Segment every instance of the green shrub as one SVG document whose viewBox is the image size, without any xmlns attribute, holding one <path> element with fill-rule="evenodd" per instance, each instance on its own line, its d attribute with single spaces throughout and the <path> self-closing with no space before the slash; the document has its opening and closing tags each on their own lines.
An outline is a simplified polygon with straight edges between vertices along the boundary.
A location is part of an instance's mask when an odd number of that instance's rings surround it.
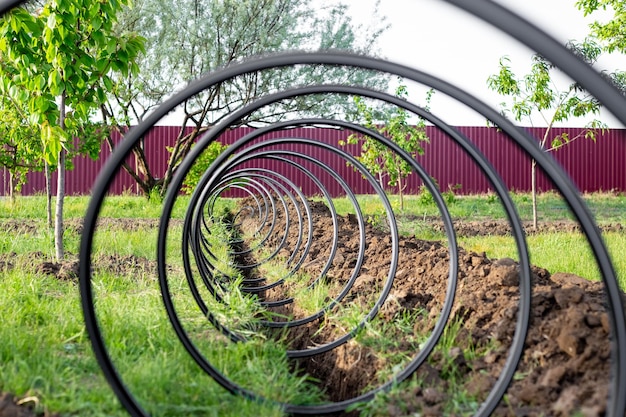
<svg viewBox="0 0 626 417">
<path fill-rule="evenodd" d="M 186 194 L 191 194 L 198 184 L 204 174 L 215 160 L 228 146 L 221 143 L 222 142 L 215 141 L 208 146 L 201 154 L 195 162 L 183 180 L 182 192 Z"/>
</svg>

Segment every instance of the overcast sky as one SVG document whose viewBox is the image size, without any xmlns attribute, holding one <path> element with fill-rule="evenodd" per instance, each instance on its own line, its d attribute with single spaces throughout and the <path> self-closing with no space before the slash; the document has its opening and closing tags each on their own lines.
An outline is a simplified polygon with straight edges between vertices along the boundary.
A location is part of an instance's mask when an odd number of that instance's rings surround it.
<svg viewBox="0 0 626 417">
<path fill-rule="evenodd" d="M 478 19 L 441 0 L 382 0 L 378 14 L 374 12 L 375 0 L 341 0 L 350 6 L 349 12 L 355 23 L 375 25 L 383 15 L 390 26 L 379 41 L 380 55 L 388 60 L 404 64 L 435 75 L 464 89 L 497 109 L 504 98 L 487 88 L 487 77 L 498 72 L 498 61 L 503 56 L 509 56 L 514 73 L 520 77 L 528 72 L 533 52 L 519 42 Z M 563 43 L 572 40 L 582 41 L 589 32 L 589 24 L 595 20 L 605 20 L 611 17 L 610 13 L 585 17 L 575 6 L 575 0 L 495 0 L 529 20 Z M 483 117 L 441 94 L 435 94 L 431 102 L 431 111 L 450 124 L 458 126 L 483 126 L 487 123 Z M 619 55 L 600 59 L 599 68 L 613 71 L 619 68 L 626 70 L 626 56 Z M 426 88 L 409 84 L 409 98 L 417 104 L 424 104 Z M 599 118 L 611 127 L 622 128 L 622 124 L 614 119 L 610 113 L 604 111 Z M 562 125 L 571 127 L 584 126 L 590 119 L 571 119 Z M 158 123 L 171 124 L 180 120 L 179 113 L 175 112 Z M 569 84 L 570 80 L 562 76 L 559 85 L 563 89 Z M 547 125 L 538 116 L 532 120 L 535 126 Z M 311 0 L 320 4 L 335 3 L 339 0 Z"/>
<path fill-rule="evenodd" d="M 515 40 L 474 17 L 440 0 L 382 0 L 379 14 L 386 16 L 391 26 L 380 40 L 381 53 L 385 58 L 429 72 L 460 86 L 494 106 L 502 101 L 501 97 L 487 89 L 486 82 L 488 76 L 497 72 L 499 58 L 505 55 L 509 56 L 517 75 L 526 74 L 533 52 Z M 497 0 L 528 19 L 564 43 L 568 40 L 583 40 L 589 31 L 588 24 L 596 19 L 606 19 L 610 14 L 586 17 L 575 6 L 575 0 Z M 458 125 L 484 125 L 484 119 L 447 100 L 440 95 L 433 98 L 432 108 L 434 112 L 445 112 L 439 116 L 450 123 Z M 349 0 L 354 19 L 364 23 L 379 17 L 372 14 L 373 0 Z M 604 69 L 613 70 L 620 67 L 626 70 L 626 60 L 621 56 L 602 59 L 600 63 Z M 608 114 L 601 117 L 613 127 L 623 127 Z M 423 96 L 422 91 L 414 90 L 413 100 L 419 103 Z M 585 120 L 569 122 L 575 125 L 583 125 Z M 541 124 L 541 120 L 534 120 L 534 124 Z"/>
</svg>

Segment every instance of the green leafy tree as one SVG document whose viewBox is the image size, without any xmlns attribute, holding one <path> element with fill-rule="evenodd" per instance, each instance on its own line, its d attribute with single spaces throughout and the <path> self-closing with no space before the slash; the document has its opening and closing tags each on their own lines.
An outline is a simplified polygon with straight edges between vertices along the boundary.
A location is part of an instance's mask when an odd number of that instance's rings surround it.
<svg viewBox="0 0 626 417">
<path fill-rule="evenodd" d="M 626 1 L 622 0 L 577 0 L 576 7 L 583 12 L 585 16 L 590 15 L 599 10 L 604 11 L 608 9 L 613 11 L 613 19 L 604 22 L 596 21 L 590 25 L 591 35 L 600 41 L 607 52 L 615 52 L 626 53 L 626 18 Z"/>
<path fill-rule="evenodd" d="M 489 77 L 487 81 L 488 87 L 501 95 L 511 98 L 513 102 L 501 104 L 503 114 L 510 114 L 515 121 L 528 123 L 532 126 L 536 116 L 539 116 L 545 127 L 538 144 L 547 152 L 554 151 L 582 137 L 595 141 L 599 135 L 603 134 L 606 125 L 596 118 L 588 122 L 578 135 L 571 137 L 565 133 L 556 135 L 552 131 L 555 123 L 568 121 L 572 118 L 586 117 L 599 114 L 601 106 L 600 102 L 583 89 L 578 83 L 573 82 L 561 88 L 554 80 L 555 73 L 558 69 L 539 54 L 534 54 L 530 72 L 520 78 L 514 74 L 508 57 L 501 57 L 499 64 L 499 72 Z M 594 64 L 601 53 L 599 45 L 589 38 L 582 43 L 568 42 L 568 48 L 589 64 Z M 533 228 L 537 229 L 536 160 L 531 162 L 531 182 L 533 217 Z"/>
<path fill-rule="evenodd" d="M 589 16 L 599 10 L 612 10 L 613 14 L 613 18 L 607 21 L 594 21 L 590 26 L 590 36 L 597 40 L 605 52 L 626 54 L 626 12 L 626 1 L 622 0 L 580 0 L 576 2 L 576 7 L 583 12 L 585 16 Z M 608 74 L 608 78 L 616 88 L 620 90 L 626 94 L 626 72 L 622 70 L 618 70 Z"/>
<path fill-rule="evenodd" d="M 4 71 L 1 75 L 4 88 L 11 93 L 16 102 L 28 108 L 28 123 L 39 128 L 42 145 L 42 158 L 49 164 L 57 167 L 57 190 L 55 216 L 55 250 L 58 261 L 64 257 L 63 238 L 63 206 L 65 191 L 65 176 L 67 152 L 73 149 L 76 137 L 80 141 L 78 148 L 93 154 L 100 144 L 82 140 L 93 136 L 80 136 L 92 122 L 95 112 L 106 99 L 107 89 L 113 85 L 111 76 L 116 72 L 125 75 L 138 72 L 138 68 L 134 61 L 143 48 L 143 39 L 133 34 L 117 35 L 112 31 L 116 13 L 127 0 L 54 0 L 45 3 L 43 7 L 34 11 L 24 8 L 16 8 L 0 19 L 0 55 Z"/>
<path fill-rule="evenodd" d="M 43 169 L 41 158 L 41 145 L 38 132 L 31 126 L 26 123 L 26 112 L 15 105 L 15 104 L 3 90 L 0 99 L 0 166 L 4 167 L 9 173 L 9 191 L 12 202 L 16 192 L 20 192 L 22 187 L 26 180 L 26 174 L 30 171 L 39 171 Z"/>
<path fill-rule="evenodd" d="M 260 0 L 251 2 L 232 0 L 183 0 L 174 2 L 157 0 L 136 0 L 133 8 L 120 16 L 118 29 L 136 31 L 147 39 L 146 53 L 140 61 L 141 73 L 117 79 L 114 98 L 102 112 L 124 134 L 132 125 L 141 121 L 165 98 L 184 87 L 187 83 L 206 73 L 244 58 L 284 50 L 317 50 L 340 49 L 372 53 L 379 36 L 386 27 L 365 28 L 357 26 L 351 21 L 345 5 L 339 4 L 317 8 L 308 0 Z M 319 82 L 335 83 L 349 80 L 354 83 L 374 87 L 385 88 L 387 81 L 379 75 L 374 76 L 369 72 L 334 67 L 303 67 L 249 74 L 219 85 L 187 101 L 180 110 L 180 131 L 170 151 L 165 174 L 157 176 L 151 168 L 141 145 L 134 149 L 135 164 L 127 164 L 123 167 L 135 180 L 147 196 L 155 187 L 161 194 L 165 192 L 177 168 L 188 153 L 198 136 L 219 122 L 228 114 L 262 95 L 282 89 L 288 85 L 306 85 Z M 331 116 L 345 109 L 339 105 L 340 96 L 333 99 L 316 97 L 300 98 L 274 106 L 240 121 L 241 125 L 255 126 L 287 118 L 294 113 Z"/>
<path fill-rule="evenodd" d="M 415 125 L 410 124 L 410 113 L 403 109 L 395 106 L 381 108 L 370 105 L 361 97 L 354 97 L 357 109 L 357 119 L 367 128 L 378 132 L 391 140 L 412 156 L 423 155 L 424 151 L 422 144 L 430 141 L 426 132 L 425 122 L 421 117 Z M 341 141 L 339 145 L 352 144 L 358 144 L 361 148 L 361 152 L 357 159 L 373 174 L 378 177 L 381 188 L 386 189 L 385 180 L 389 186 L 396 188 L 400 199 L 400 209 L 404 210 L 404 191 L 406 187 L 405 179 L 412 171 L 411 166 L 396 153 L 384 145 L 370 137 L 352 133 L 345 142 Z M 406 86 L 398 85 L 395 94 L 402 99 L 407 99 L 408 94 Z M 426 109 L 428 110 L 433 93 L 432 89 L 426 93 Z"/>
<path fill-rule="evenodd" d="M 204 174 L 219 155 L 229 147 L 221 143 L 222 142 L 215 141 L 208 146 L 200 155 L 187 174 L 183 182 L 182 191 L 187 194 L 191 194 L 194 190 Z"/>
</svg>

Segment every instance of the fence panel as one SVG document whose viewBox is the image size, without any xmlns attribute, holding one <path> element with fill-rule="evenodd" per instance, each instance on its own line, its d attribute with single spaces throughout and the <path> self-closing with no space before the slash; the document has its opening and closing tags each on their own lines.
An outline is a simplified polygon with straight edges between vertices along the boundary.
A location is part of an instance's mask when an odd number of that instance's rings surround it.
<svg viewBox="0 0 626 417">
<path fill-rule="evenodd" d="M 611 191 L 626 192 L 626 175 L 621 167 L 626 153 L 626 129 L 610 129 L 595 142 L 588 139 L 580 139 L 552 153 L 582 192 Z M 442 132 L 433 127 L 428 127 L 430 142 L 424 146 L 426 155 L 417 158 L 444 191 L 453 187 L 457 193 L 466 194 L 482 193 L 490 191 L 490 185 L 469 157 Z M 458 127 L 494 165 L 509 189 L 522 192 L 530 191 L 530 160 L 511 142 L 495 129 L 486 127 Z M 103 144 L 100 159 L 95 161 L 85 157 L 78 157 L 73 160 L 74 169 L 67 172 L 66 191 L 68 195 L 89 195 L 98 174 L 110 154 L 108 146 Z M 156 176 L 163 176 L 169 154 L 167 149 L 174 144 L 181 128 L 174 126 L 156 126 L 149 132 L 144 142 L 144 149 L 151 169 Z M 335 145 L 350 133 L 335 129 L 312 129 L 300 128 L 273 135 L 293 135 L 316 139 L 323 143 Z M 367 190 L 359 174 L 343 163 L 342 159 L 320 150 L 317 154 L 327 164 L 342 174 L 355 191 Z M 140 194 L 140 189 L 127 172 L 120 172 L 113 182 L 111 192 L 115 194 L 129 193 Z M 45 179 L 43 173 L 36 172 L 27 174 L 27 181 L 22 190 L 22 195 L 31 195 L 45 192 Z M 230 130 L 221 140 L 229 144 L 251 130 L 247 127 Z M 3 196 L 9 194 L 9 182 L 8 171 L 1 170 L 0 192 Z M 537 189 L 544 192 L 553 188 L 549 180 L 539 172 Z M 413 176 L 407 183 L 407 193 L 417 193 L 422 182 Z M 554 135 L 566 132 L 573 138 L 580 130 L 575 128 L 554 128 Z M 544 131 L 540 128 L 527 128 L 536 137 L 541 137 Z M 267 160 L 266 168 L 274 169 L 276 164 Z M 121 139 L 120 134 L 114 134 L 113 141 L 117 144 Z M 305 180 L 302 191 L 309 193 L 314 187 L 307 188 Z M 342 193 L 339 188 L 329 190 L 335 195 Z M 133 167 L 135 162 L 132 157 L 127 162 Z M 53 178 L 53 192 L 56 192 L 56 184 Z M 299 145 L 291 145 L 297 153 Z M 290 168 L 283 165 L 279 170 Z"/>
</svg>

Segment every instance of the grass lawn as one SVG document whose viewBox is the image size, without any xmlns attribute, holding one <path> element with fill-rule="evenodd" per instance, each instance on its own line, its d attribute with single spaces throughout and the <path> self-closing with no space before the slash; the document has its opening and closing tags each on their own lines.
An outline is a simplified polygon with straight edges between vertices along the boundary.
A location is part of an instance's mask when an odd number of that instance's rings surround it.
<svg viewBox="0 0 626 417">
<path fill-rule="evenodd" d="M 0 197 L 0 223 L 7 226 L 0 231 L 0 261 L 13 263 L 13 268 L 0 267 L 0 392 L 11 392 L 21 397 L 33 396 L 38 410 L 78 416 L 126 416 L 105 380 L 93 356 L 83 325 L 77 282 L 59 280 L 33 270 L 33 262 L 51 261 L 54 251 L 53 234 L 45 225 L 45 197 L 20 197 L 14 202 Z M 108 348 L 127 385 L 151 415 L 279 416 L 283 413 L 276 404 L 263 404 L 230 394 L 199 369 L 177 340 L 163 310 L 159 286 L 152 271 L 144 265 L 127 266 L 121 273 L 104 268 L 94 271 L 93 283 L 99 317 L 107 333 Z M 292 375 L 282 344 L 259 340 L 244 344 L 232 344 L 194 315 L 196 308 L 191 297 L 174 298 L 176 308 L 200 350 L 226 374 L 252 391 L 280 401 L 304 403 L 318 402 L 322 395 L 312 381 Z M 553 272 L 569 272 L 591 279 L 600 278 L 591 253 L 581 234 L 557 232 L 528 236 L 532 263 Z M 121 229 L 112 222 L 99 229 L 94 242 L 97 257 L 122 259 L 154 259 L 157 226 L 140 227 L 134 230 Z M 453 218 L 466 221 L 504 219 L 505 215 L 498 201 L 491 196 L 450 196 L 448 207 Z M 160 213 L 161 204 L 138 197 L 107 197 L 100 217 L 118 219 L 157 219 Z M 402 233 L 423 236 L 431 240 L 443 239 L 442 235 L 429 229 L 427 220 L 439 214 L 436 207 L 422 196 L 408 197 L 405 211 L 397 215 L 406 226 Z M 626 225 L 626 197 L 619 195 L 596 194 L 583 196 L 600 224 L 617 223 Z M 460 245 L 472 251 L 484 252 L 491 258 L 517 257 L 512 238 L 500 236 L 460 238 Z M 173 224 L 170 231 L 171 249 L 168 253 L 169 283 L 174 290 L 186 286 L 177 244 L 181 234 L 180 224 Z M 567 206 L 555 193 L 539 195 L 540 221 L 571 220 Z M 621 255 L 626 251 L 626 239 L 623 233 L 611 232 L 604 235 L 622 286 L 626 287 L 626 262 Z M 65 204 L 66 223 L 83 217 L 88 201 L 88 197 L 67 197 Z M 522 220 L 531 220 L 530 195 L 512 194 Z M 78 253 L 80 233 L 69 227 L 64 236 L 67 251 L 71 256 Z M 361 196 L 362 208 L 375 219 L 382 211 L 378 198 Z M 241 300 L 241 311 L 223 313 L 233 315 L 230 320 L 255 314 L 254 307 Z M 183 196 L 176 204 L 173 218 L 182 219 L 186 200 Z M 351 212 L 348 202 L 338 198 L 336 205 L 340 214 Z"/>
</svg>

